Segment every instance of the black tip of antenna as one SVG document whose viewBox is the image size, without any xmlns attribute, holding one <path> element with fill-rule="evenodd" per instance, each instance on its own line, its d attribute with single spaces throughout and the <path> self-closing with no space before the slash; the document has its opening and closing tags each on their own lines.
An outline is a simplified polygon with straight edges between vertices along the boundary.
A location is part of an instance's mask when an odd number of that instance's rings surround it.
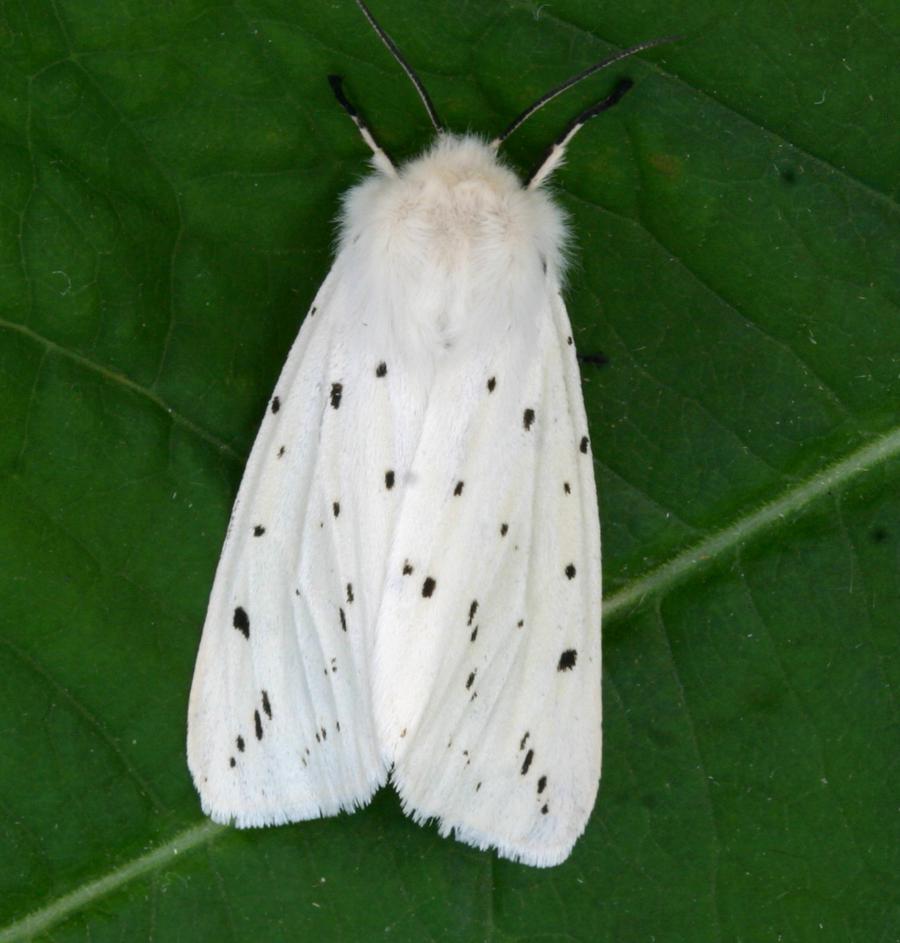
<svg viewBox="0 0 900 943">
<path fill-rule="evenodd" d="M 343 80 L 342 76 L 334 74 L 329 74 L 327 78 L 333 93 L 339 103 L 352 118 L 358 118 L 358 112 L 346 96 L 343 90 Z"/>
<path fill-rule="evenodd" d="M 618 103 L 621 99 L 630 89 L 634 87 L 634 81 L 629 78 L 622 78 L 616 85 L 612 92 L 608 97 L 605 102 L 601 103 L 606 109 Z"/>
<path fill-rule="evenodd" d="M 589 120 L 615 106 L 634 85 L 634 81 L 629 78 L 624 78 L 619 80 L 613 90 L 607 97 L 584 111 L 574 119 L 556 142 L 560 143 L 569 135 L 572 130 L 580 127 Z"/>
</svg>

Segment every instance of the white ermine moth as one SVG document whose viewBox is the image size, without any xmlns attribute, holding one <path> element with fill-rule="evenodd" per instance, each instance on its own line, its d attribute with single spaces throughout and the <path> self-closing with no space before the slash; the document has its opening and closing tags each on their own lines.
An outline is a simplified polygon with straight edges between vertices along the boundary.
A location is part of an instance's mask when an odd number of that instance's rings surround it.
<svg viewBox="0 0 900 943">
<path fill-rule="evenodd" d="M 524 184 L 497 159 L 500 143 L 541 105 L 594 71 L 657 43 L 644 43 L 602 61 L 540 98 L 492 142 L 445 132 L 419 79 L 361 0 L 356 2 L 415 85 L 435 126 L 436 140 L 423 155 L 398 168 L 389 158 L 331 76 L 332 88 L 373 152 L 374 173 L 345 195 L 337 256 L 309 311 L 275 388 L 244 472 L 214 581 L 190 694 L 187 759 L 205 813 L 216 821 L 246 827 L 288 823 L 360 808 L 389 778 L 415 821 L 437 820 L 441 834 L 528 864 L 549 867 L 565 860 L 585 827 L 598 791 L 601 763 L 600 534 L 592 458 L 572 332 L 561 294 L 566 228 L 563 214 L 541 185 L 561 162 L 567 143 L 588 119 L 614 105 L 632 84 L 622 79 L 610 95 L 571 122 Z"/>
</svg>

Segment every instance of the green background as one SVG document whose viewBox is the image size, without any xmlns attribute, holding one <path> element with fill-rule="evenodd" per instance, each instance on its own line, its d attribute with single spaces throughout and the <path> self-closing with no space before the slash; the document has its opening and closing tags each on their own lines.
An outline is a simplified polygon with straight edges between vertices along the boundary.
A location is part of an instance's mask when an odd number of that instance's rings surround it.
<svg viewBox="0 0 900 943">
<path fill-rule="evenodd" d="M 450 127 L 493 134 L 537 94 L 608 52 L 654 36 L 680 32 L 684 40 L 612 69 L 555 101 L 510 140 L 509 160 L 525 171 L 570 117 L 627 73 L 637 84 L 620 106 L 582 130 L 554 184 L 576 236 L 568 298 L 579 351 L 609 359 L 583 368 L 602 509 L 605 592 L 605 777 L 588 831 L 563 867 L 533 870 L 460 845 L 404 818 L 390 789 L 357 815 L 241 834 L 204 821 L 184 763 L 185 708 L 200 629 L 232 499 L 267 399 L 302 316 L 330 265 L 339 195 L 367 169 L 367 150 L 324 82 L 336 71 L 395 157 L 413 156 L 429 139 L 429 123 L 413 91 L 351 2 L 20 0 L 0 7 L 0 940 L 180 940 L 839 941 L 886 943 L 900 938 L 896 764 L 900 547 L 900 345 L 898 235 L 900 13 L 895 1 L 524 3 L 372 0 L 375 11 L 420 72 Z"/>
</svg>

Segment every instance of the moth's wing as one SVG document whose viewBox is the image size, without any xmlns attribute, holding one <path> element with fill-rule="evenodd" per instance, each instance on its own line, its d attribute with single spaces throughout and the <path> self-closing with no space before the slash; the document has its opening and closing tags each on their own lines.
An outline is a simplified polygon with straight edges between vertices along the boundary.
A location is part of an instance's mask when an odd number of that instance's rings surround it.
<svg viewBox="0 0 900 943">
<path fill-rule="evenodd" d="M 374 688 L 379 731 L 405 810 L 418 820 L 438 818 L 440 831 L 479 847 L 495 846 L 502 855 L 540 866 L 562 862 L 584 829 L 596 798 L 601 762 L 600 534 L 594 477 L 578 368 L 567 314 L 558 292 L 548 292 L 541 305 L 536 343 L 517 343 L 513 332 L 484 365 L 476 362 L 438 373 L 398 525 L 377 632 Z"/>
<path fill-rule="evenodd" d="M 391 404 L 378 392 L 379 376 L 357 328 L 358 317 L 348 300 L 339 257 L 306 319 L 277 384 L 244 473 L 213 586 L 191 690 L 188 727 L 188 763 L 206 813 L 216 820 L 251 827 L 323 816 L 364 804 L 387 776 L 373 725 L 369 666 L 374 615 L 378 608 L 389 536 L 394 526 L 392 505 L 373 501 L 358 455 L 390 451 Z"/>
</svg>

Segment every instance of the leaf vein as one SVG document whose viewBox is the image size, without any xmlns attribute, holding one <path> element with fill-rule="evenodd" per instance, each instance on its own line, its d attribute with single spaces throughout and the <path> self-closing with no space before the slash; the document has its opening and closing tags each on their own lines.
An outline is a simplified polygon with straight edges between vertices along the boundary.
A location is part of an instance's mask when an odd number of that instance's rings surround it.
<svg viewBox="0 0 900 943">
<path fill-rule="evenodd" d="M 220 439 L 171 407 L 156 393 L 119 372 L 106 367 L 39 334 L 27 326 L 0 318 L 0 328 L 19 333 L 52 352 L 66 358 L 114 383 L 148 400 L 168 415 L 172 422 L 181 426 L 216 449 L 231 460 L 243 464 L 246 458 Z"/>
</svg>

